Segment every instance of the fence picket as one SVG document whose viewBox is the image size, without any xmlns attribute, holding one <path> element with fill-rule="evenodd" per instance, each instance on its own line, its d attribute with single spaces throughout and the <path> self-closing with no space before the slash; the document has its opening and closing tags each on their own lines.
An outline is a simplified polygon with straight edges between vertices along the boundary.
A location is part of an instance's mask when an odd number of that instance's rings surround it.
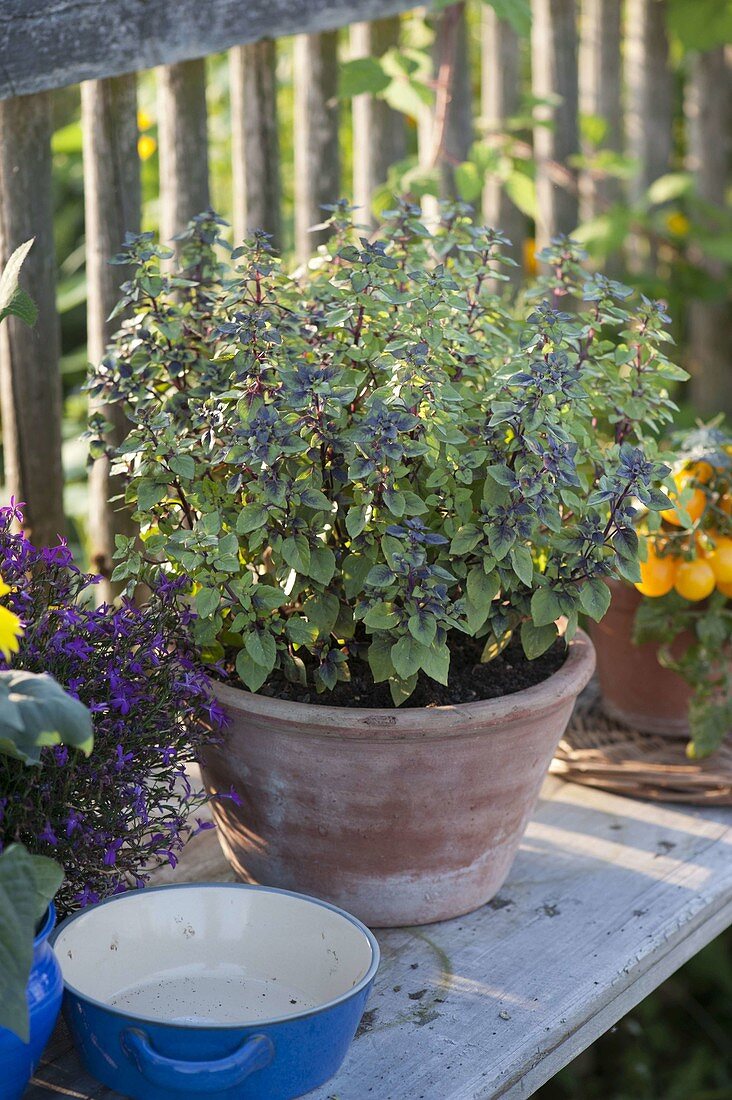
<svg viewBox="0 0 732 1100">
<path fill-rule="evenodd" d="M 232 49 L 229 54 L 231 95 L 233 200 L 235 240 L 239 243 L 251 230 L 260 229 L 272 235 L 272 245 L 279 250 L 282 245 L 280 162 L 277 107 L 276 44 L 272 39 Z"/>
<path fill-rule="evenodd" d="M 688 135 L 688 166 L 694 175 L 697 195 L 711 206 L 709 222 L 714 223 L 713 209 L 717 207 L 722 212 L 725 207 L 731 114 L 729 91 L 732 81 L 729 55 L 723 47 L 693 57 L 686 93 L 686 108 Z M 692 373 L 692 391 L 696 408 L 704 416 L 712 416 L 721 411 L 732 417 L 732 332 L 729 322 L 729 307 L 724 285 L 725 267 L 723 261 L 702 256 L 701 263 L 708 276 L 718 287 L 716 295 L 690 303 L 690 366 Z"/>
<path fill-rule="evenodd" d="M 51 176 L 51 144 L 52 126 L 51 93 L 41 93 L 0 101 L 0 196 L 0 263 L 2 267 L 17 246 L 35 236 L 35 242 L 24 264 L 20 280 L 38 306 L 38 318 L 32 330 L 12 316 L 0 325 L 0 400 L 2 411 L 5 478 L 9 493 L 26 503 L 24 519 L 36 545 L 51 545 L 64 530 L 63 484 L 61 429 L 60 331 L 56 303 L 56 259 L 54 242 Z"/>
<path fill-rule="evenodd" d="M 501 134 L 505 129 L 506 120 L 518 112 L 521 98 L 520 69 L 520 41 L 517 33 L 506 20 L 499 19 L 493 8 L 485 4 L 482 17 L 481 82 L 481 114 L 488 142 L 501 144 Z M 510 198 L 502 180 L 492 173 L 486 180 L 483 191 L 482 204 L 483 215 L 487 224 L 503 230 L 512 242 L 512 256 L 521 264 L 526 228 L 526 218 Z M 520 266 L 508 270 L 514 283 L 520 282 L 522 271 Z"/>
<path fill-rule="evenodd" d="M 557 102 L 535 108 L 534 143 L 537 184 L 537 244 L 541 249 L 554 235 L 572 232 L 578 220 L 577 184 L 575 171 L 565 166 L 566 159 L 578 151 L 577 36 L 577 14 L 575 0 L 532 0 L 533 17 L 531 38 L 532 50 L 532 91 L 536 98 L 558 97 Z"/>
<path fill-rule="evenodd" d="M 627 0 L 626 19 L 626 73 L 627 91 L 626 124 L 628 152 L 637 160 L 639 168 L 630 185 L 631 198 L 635 200 L 642 198 L 651 183 L 669 170 L 672 145 L 673 96 L 672 76 L 669 64 L 666 22 L 666 0 Z"/>
<path fill-rule="evenodd" d="M 126 232 L 139 232 L 141 211 L 139 159 L 137 153 L 137 100 L 136 77 L 132 75 L 88 82 L 82 84 L 82 108 L 87 289 L 87 355 L 92 364 L 100 361 L 116 323 L 107 320 L 119 296 L 119 286 L 127 276 L 124 268 L 110 265 L 109 260 L 117 252 Z M 91 568 L 105 578 L 110 577 L 116 533 L 132 535 L 135 526 L 118 497 L 124 492 L 120 480 L 109 476 L 109 459 L 101 458 L 94 462 L 89 475 L 89 528 Z M 108 438 L 111 445 L 119 444 L 127 432 L 127 422 L 119 406 L 95 406 L 112 426 Z M 108 600 L 114 593 L 107 579 L 99 586 L 98 597 Z"/>
<path fill-rule="evenodd" d="M 358 219 L 362 222 L 370 225 L 373 221 L 371 205 L 374 192 L 386 181 L 389 168 L 406 156 L 406 137 L 404 116 L 394 110 L 383 100 L 369 94 L 361 94 L 352 99 L 353 157 L 353 183 L 354 203 L 359 209 Z M 400 37 L 400 19 L 396 17 L 369 23 L 355 23 L 350 28 L 351 53 L 354 58 L 365 57 L 381 58 L 389 49 L 398 46 Z"/>
<path fill-rule="evenodd" d="M 184 228 L 192 217 L 208 208 L 210 204 L 209 189 L 205 59 L 181 62 L 158 69 L 158 132 L 160 167 L 160 233 L 162 241 L 167 242 Z"/>
<path fill-rule="evenodd" d="M 329 31 L 319 34 L 297 36 L 294 48 L 294 159 L 295 181 L 295 250 L 298 261 L 305 261 L 328 235 L 325 231 L 310 232 L 311 227 L 322 222 L 325 217 L 322 206 L 340 199 L 340 172 L 338 84 L 338 31 Z"/>
<path fill-rule="evenodd" d="M 581 114 L 603 121 L 606 127 L 597 144 L 619 153 L 623 147 L 621 94 L 622 90 L 621 29 L 622 0 L 583 0 L 579 57 L 579 98 Z M 580 175 L 580 203 L 582 220 L 590 220 L 620 198 L 619 180 L 612 178 L 596 178 L 587 170 Z M 592 151 L 586 142 L 585 152 Z"/>
</svg>

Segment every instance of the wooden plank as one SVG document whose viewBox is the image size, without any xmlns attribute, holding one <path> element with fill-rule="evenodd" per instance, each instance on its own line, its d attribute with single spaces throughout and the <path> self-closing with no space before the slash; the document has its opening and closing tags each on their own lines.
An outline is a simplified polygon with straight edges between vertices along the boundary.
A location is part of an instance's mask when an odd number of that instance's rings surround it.
<svg viewBox="0 0 732 1100">
<path fill-rule="evenodd" d="M 447 199 L 459 199 L 454 176 L 454 167 L 467 159 L 473 140 L 473 120 L 471 74 L 468 50 L 468 36 L 465 0 L 445 8 L 436 24 L 435 55 L 436 96 L 435 140 L 441 179 L 441 196 Z"/>
<path fill-rule="evenodd" d="M 630 183 L 630 195 L 635 200 L 641 199 L 652 182 L 669 170 L 672 147 L 673 103 L 673 78 L 669 63 L 669 48 L 667 32 L 667 0 L 627 0 L 625 65 L 627 89 L 626 108 L 626 128 L 628 152 L 638 161 L 638 171 Z"/>
<path fill-rule="evenodd" d="M 137 151 L 137 96 L 135 75 L 85 83 L 82 87 L 82 109 L 87 289 L 87 354 L 91 363 L 99 364 L 117 322 L 109 322 L 108 318 L 119 297 L 119 287 L 128 274 L 124 269 L 108 263 L 120 247 L 126 232 L 139 232 L 141 212 L 140 175 Z M 89 524 L 91 569 L 107 579 L 98 586 L 97 596 L 108 601 L 115 593 L 110 581 L 116 533 L 132 535 L 135 529 L 128 510 L 122 507 L 118 498 L 125 493 L 121 478 L 109 478 L 110 459 L 100 457 L 92 466 L 89 477 Z M 92 405 L 90 411 L 100 411 L 112 426 L 107 440 L 113 447 L 120 443 L 129 428 L 120 407 Z"/>
<path fill-rule="evenodd" d="M 465 9 L 464 1 L 447 7 L 434 18 L 434 41 L 432 49 L 433 82 L 435 95 L 432 110 L 426 106 L 418 122 L 419 163 L 423 168 L 438 170 L 440 198 L 453 199 L 457 197 L 454 179 L 454 167 L 467 158 L 473 138 L 472 98 Z M 423 203 L 424 214 L 431 222 L 437 215 L 437 203 L 428 197 Z"/>
<path fill-rule="evenodd" d="M 725 46 L 693 57 L 686 89 L 685 106 L 687 120 L 688 148 L 687 164 L 694 177 L 697 195 L 711 207 L 707 219 L 711 229 L 716 224 L 723 224 L 732 114 L 730 91 L 732 65 Z M 732 417 L 732 328 L 729 323 L 729 308 L 725 286 L 726 266 L 724 262 L 702 255 L 698 260 L 716 290 L 706 299 L 690 303 L 690 364 L 694 405 L 701 416 L 710 417 L 720 412 Z"/>
<path fill-rule="evenodd" d="M 32 296 L 38 306 L 38 319 L 32 330 L 11 316 L 0 327 L 0 402 L 2 409 L 4 459 L 6 488 L 17 500 L 25 502 L 25 521 L 36 545 L 52 545 L 64 531 L 63 478 L 61 447 L 60 327 L 56 306 L 56 268 L 51 181 L 51 151 L 52 117 L 49 93 L 0 102 L 0 270 L 18 245 L 36 237 L 21 273 L 21 284 Z"/>
<path fill-rule="evenodd" d="M 532 0 L 533 17 L 531 38 L 532 56 L 532 90 L 535 97 L 542 99 L 558 97 L 555 103 L 536 107 L 533 113 L 538 124 L 534 128 L 534 148 L 537 178 L 537 246 L 542 249 L 556 234 L 567 234 L 576 228 L 578 217 L 577 189 L 575 173 L 566 167 L 567 158 L 578 152 L 578 129 L 576 25 L 577 13 L 575 0 Z M 558 176 L 553 166 L 561 166 L 562 172 Z"/>
<path fill-rule="evenodd" d="M 250 231 L 259 229 L 271 234 L 273 247 L 279 251 L 282 247 L 281 198 L 279 135 L 277 107 L 276 43 L 272 40 L 263 41 L 234 48 L 229 55 L 231 98 L 233 203 L 235 241 L 240 243 Z"/>
<path fill-rule="evenodd" d="M 579 59 L 579 102 L 581 114 L 604 121 L 606 128 L 600 146 L 621 153 L 623 146 L 622 107 L 621 99 L 622 85 L 621 28 L 622 0 L 584 0 L 581 12 L 581 29 Z M 590 220 L 620 198 L 620 188 L 618 179 L 594 177 L 590 171 L 583 171 L 580 178 L 580 203 L 582 220 Z M 589 153 L 593 149 L 588 145 L 585 151 Z"/>
<path fill-rule="evenodd" d="M 369 21 L 403 12 L 415 6 L 414 0 L 249 0 L 245 6 L 238 0 L 89 0 L 4 0 L 0 8 L 0 98 L 56 88 L 86 80 L 122 74 L 204 56 L 263 38 L 330 30 L 358 21 Z"/>
<path fill-rule="evenodd" d="M 196 59 L 162 67 L 157 71 L 158 93 L 158 136 L 160 167 L 160 237 L 163 242 L 170 243 L 173 237 L 184 229 L 194 216 L 210 207 L 206 94 L 206 68 L 204 59 Z"/>
<path fill-rule="evenodd" d="M 337 30 L 317 35 L 299 36 L 295 42 L 293 62 L 294 84 L 295 250 L 298 261 L 305 261 L 329 235 L 328 230 L 311 232 L 312 227 L 324 221 L 326 215 L 322 209 L 323 205 L 334 203 L 340 198 L 340 157 L 338 132 L 339 112 L 337 96 L 338 85 Z"/>
<path fill-rule="evenodd" d="M 313 1100 L 362 1100 L 367 1093 L 381 1100 L 403 1100 L 406 1096 L 431 1100 L 518 1100 L 531 1094 L 732 921 L 732 811 L 644 803 L 550 779 L 515 864 L 500 895 L 476 913 L 429 927 L 379 931 L 382 963 L 364 1020 L 340 1074 L 313 1095 Z M 197 837 L 179 865 L 181 876 L 194 845 L 210 845 L 211 832 Z M 90 1097 L 86 1077 L 79 1071 L 77 1096 Z M 26 1100 L 45 1100 L 48 1094 L 36 1084 Z M 227 873 L 218 856 L 213 858 L 214 877 Z M 50 1071 L 44 1067 L 37 1078 L 43 1082 Z"/>
<path fill-rule="evenodd" d="M 520 46 L 519 36 L 508 21 L 500 19 L 493 8 L 485 4 L 482 13 L 481 74 L 481 117 L 488 143 L 501 146 L 507 120 L 518 113 L 521 101 Z M 510 198 L 502 181 L 492 174 L 486 181 L 483 191 L 482 203 L 483 217 L 488 225 L 502 230 L 512 242 L 511 256 L 520 264 L 517 268 L 506 269 L 516 285 L 522 280 L 523 245 L 526 233 L 526 218 Z"/>
<path fill-rule="evenodd" d="M 353 158 L 353 183 L 354 205 L 359 208 L 358 221 L 372 226 L 374 220 L 371 207 L 374 192 L 386 181 L 389 168 L 406 156 L 406 132 L 404 116 L 390 107 L 384 100 L 369 94 L 354 96 L 352 104 Z M 381 58 L 390 49 L 398 46 L 400 38 L 400 21 L 398 16 L 372 23 L 355 23 L 350 30 L 351 57 L 355 58 L 368 57 Z"/>
</svg>

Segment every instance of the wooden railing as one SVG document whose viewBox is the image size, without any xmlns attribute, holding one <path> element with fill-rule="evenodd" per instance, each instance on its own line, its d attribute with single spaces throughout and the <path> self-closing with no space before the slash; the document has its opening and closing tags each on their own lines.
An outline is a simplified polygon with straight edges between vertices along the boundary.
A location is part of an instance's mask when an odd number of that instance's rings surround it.
<svg viewBox="0 0 732 1100">
<path fill-rule="evenodd" d="M 364 94 L 353 101 L 354 174 L 352 187 L 342 180 L 339 153 L 337 30 L 351 23 L 351 55 L 378 55 L 399 42 L 400 15 L 415 5 L 409 0 L 3 0 L 0 15 L 0 264 L 21 241 L 36 237 L 23 277 L 39 306 L 39 322 L 32 332 L 13 320 L 0 329 L 0 390 L 6 482 L 11 493 L 25 501 L 32 536 L 44 544 L 64 530 L 59 347 L 51 174 L 52 98 L 55 89 L 82 82 L 89 360 L 99 360 L 110 333 L 109 318 L 122 272 L 108 265 L 125 232 L 139 230 L 141 215 L 136 73 L 158 65 L 161 238 L 168 239 L 209 203 L 205 56 L 229 49 L 234 233 L 240 239 L 248 228 L 263 227 L 282 243 L 282 213 L 275 67 L 278 37 L 294 34 L 294 104 L 295 250 L 304 259 L 318 241 L 309 228 L 322 219 L 321 205 L 350 192 L 368 215 L 371 196 L 405 148 L 404 119 L 382 101 Z M 611 187 L 566 165 L 578 148 L 578 108 L 610 119 L 609 144 L 622 148 L 621 0 L 582 0 L 582 36 L 577 34 L 577 0 L 533 0 L 533 93 L 548 99 L 534 132 L 533 153 L 537 163 L 537 235 L 540 241 L 577 225 L 580 195 L 584 216 L 593 216 L 615 197 Z M 628 0 L 625 125 L 639 164 L 636 190 L 669 169 L 671 136 L 669 81 L 662 0 Z M 451 193 L 453 167 L 466 159 L 477 128 L 472 103 L 464 2 L 442 10 L 434 47 L 434 106 L 417 119 L 420 163 L 442 171 L 444 193 Z M 488 141 L 519 106 L 521 52 L 517 33 L 485 4 L 482 16 L 481 124 Z M 90 477 L 90 535 L 95 569 L 107 570 L 115 531 L 125 526 L 125 513 L 108 505 L 117 490 L 101 461 Z M 494 177 L 486 183 L 482 201 L 485 218 L 505 229 L 520 251 L 526 220 Z M 715 141 L 709 118 L 715 102 L 715 87 L 702 70 L 693 87 L 702 100 L 689 124 L 700 178 L 704 176 L 704 155 Z M 709 371 L 721 370 L 722 349 L 711 348 Z M 112 411 L 118 436 L 125 429 L 118 413 Z"/>
</svg>

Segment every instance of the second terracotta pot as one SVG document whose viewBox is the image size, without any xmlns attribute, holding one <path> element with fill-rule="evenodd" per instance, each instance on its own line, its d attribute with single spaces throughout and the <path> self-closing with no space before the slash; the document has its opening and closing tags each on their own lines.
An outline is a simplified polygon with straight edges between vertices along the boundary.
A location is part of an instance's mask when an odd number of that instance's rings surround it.
<svg viewBox="0 0 732 1100">
<path fill-rule="evenodd" d="M 635 614 L 643 598 L 632 585 L 608 580 L 612 596 L 609 610 L 600 623 L 591 624 L 591 634 L 597 653 L 597 668 L 604 709 L 609 716 L 634 729 L 644 732 L 689 737 L 688 711 L 693 689 L 679 674 L 660 665 L 658 659 L 659 646 L 655 643 L 633 644 L 632 637 Z M 679 657 L 694 640 L 692 633 L 684 632 L 673 641 L 671 652 Z"/>
<path fill-rule="evenodd" d="M 595 660 L 591 640 L 579 631 L 561 669 L 540 685 L 499 699 L 428 709 L 356 709 L 292 703 L 225 686 L 216 689 L 231 718 L 224 745 L 206 752 L 202 771 L 209 791 L 227 793 L 232 787 L 241 803 L 223 798 L 212 802 L 223 848 L 237 874 L 244 880 L 306 892 L 342 906 L 372 926 L 399 926 L 437 921 L 468 912 L 490 900 L 503 884 L 539 795 L 541 784 L 578 694 L 592 676 Z"/>
</svg>

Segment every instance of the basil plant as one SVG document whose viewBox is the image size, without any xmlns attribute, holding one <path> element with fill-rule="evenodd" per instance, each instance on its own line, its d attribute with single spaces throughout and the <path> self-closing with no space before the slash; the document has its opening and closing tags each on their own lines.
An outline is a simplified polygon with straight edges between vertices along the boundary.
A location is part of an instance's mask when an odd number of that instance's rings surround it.
<svg viewBox="0 0 732 1100">
<path fill-rule="evenodd" d="M 140 527 L 140 540 L 118 538 L 116 578 L 134 584 L 156 569 L 188 575 L 196 616 L 196 637 L 208 660 L 225 661 L 253 693 L 291 680 L 329 692 L 356 662 L 368 662 L 375 682 L 388 681 L 395 705 L 409 698 L 420 673 L 446 684 L 453 644 L 461 633 L 483 640 L 486 661 L 517 634 L 531 660 L 553 646 L 562 616 L 571 639 L 581 612 L 599 620 L 609 604 L 606 577 L 638 578 L 638 541 L 632 520 L 638 505 L 657 511 L 670 505 L 659 484 L 669 472 L 659 459 L 654 437 L 675 411 L 667 387 L 685 374 L 668 360 L 665 306 L 583 267 L 584 254 L 573 241 L 559 238 L 539 257 L 550 273 L 515 303 L 506 292 L 507 239 L 474 222 L 467 206 L 443 206 L 439 223 L 428 230 L 416 208 L 404 203 L 385 215 L 382 231 L 366 238 L 343 203 L 331 208 L 332 239 L 303 270 L 289 275 L 261 233 L 231 252 L 215 214 L 197 216 L 179 242 L 177 268 L 148 234 L 128 239 L 116 261 L 134 267 L 118 309 L 128 316 L 89 385 L 94 399 L 123 405 L 132 428 L 112 458 Z M 100 416 L 91 420 L 92 455 L 110 454 Z"/>
</svg>

